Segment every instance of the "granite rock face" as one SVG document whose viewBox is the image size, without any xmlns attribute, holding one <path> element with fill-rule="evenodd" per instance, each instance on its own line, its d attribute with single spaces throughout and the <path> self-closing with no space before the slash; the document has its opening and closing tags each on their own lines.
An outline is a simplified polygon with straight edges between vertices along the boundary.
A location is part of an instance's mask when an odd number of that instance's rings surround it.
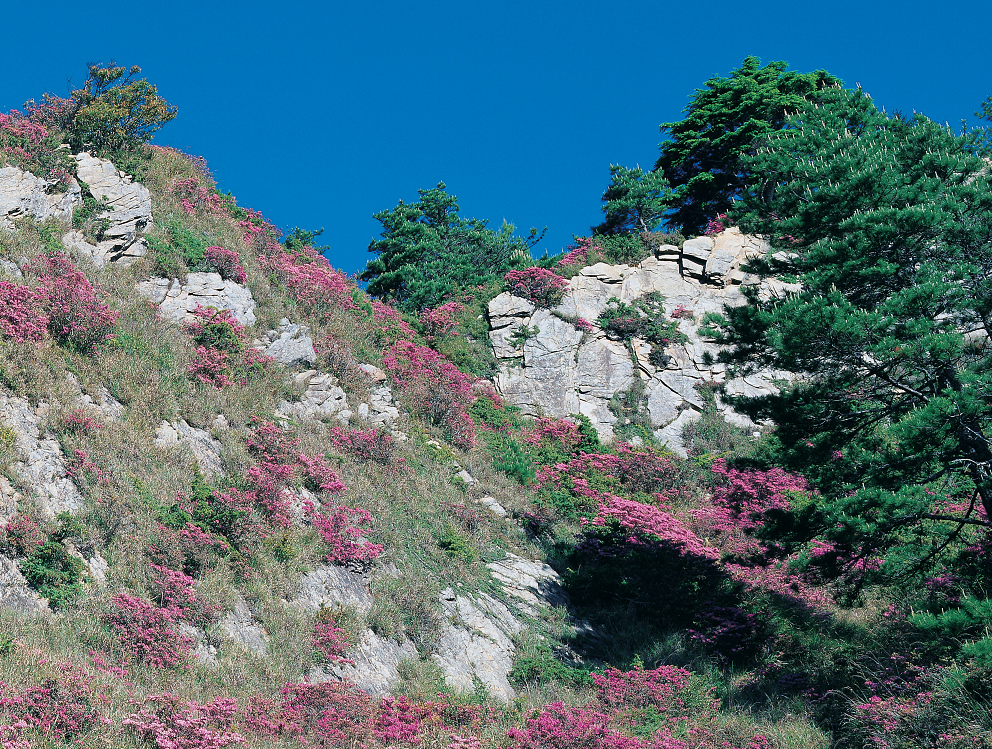
<svg viewBox="0 0 992 749">
<path fill-rule="evenodd" d="M 1 167 L 0 172 L 0 229 L 14 230 L 13 220 L 23 216 L 28 216 L 40 222 L 50 219 L 55 219 L 66 224 L 71 222 L 73 209 L 82 204 L 81 189 L 74 181 L 67 192 L 61 193 L 48 192 L 53 185 L 46 180 L 14 167 Z"/>
<path fill-rule="evenodd" d="M 239 596 L 232 611 L 226 613 L 218 622 L 219 629 L 227 638 L 241 647 L 259 656 L 265 656 L 268 651 L 268 640 L 266 631 L 255 622 L 247 603 L 243 598 Z"/>
<path fill-rule="evenodd" d="M 756 285 L 760 299 L 782 297 L 797 287 L 772 279 L 761 279 L 742 270 L 747 261 L 769 252 L 766 242 L 732 228 L 716 235 L 687 240 L 682 248 L 664 244 L 637 266 L 597 264 L 583 269 L 570 281 L 561 304 L 553 310 L 539 309 L 507 292 L 496 297 L 489 305 L 490 339 L 500 367 L 495 382 L 498 391 L 528 414 L 564 417 L 574 414 L 587 414 L 603 440 L 613 440 L 616 417 L 608 408 L 611 396 L 630 387 L 637 377 L 644 383 L 650 417 L 656 438 L 667 443 L 675 452 L 685 454 L 677 430 L 703 406 L 695 386 L 705 383 L 723 383 L 730 394 L 758 394 L 775 392 L 774 380 L 786 377 L 780 372 L 766 372 L 728 381 L 725 365 L 714 362 L 720 347 L 699 334 L 700 321 L 707 312 L 722 313 L 725 306 L 744 305 L 743 285 Z M 668 365 L 658 367 L 649 360 L 650 346 L 644 341 L 632 340 L 633 357 L 624 342 L 612 340 L 594 323 L 612 297 L 628 304 L 653 291 L 664 297 L 664 311 L 685 310 L 677 325 L 688 342 L 667 347 Z M 510 341 L 515 332 L 524 326 L 537 331 L 517 349 Z M 752 423 L 718 399 L 719 408 L 731 420 L 744 426 Z M 593 324 L 593 332 L 584 334 L 573 323 L 578 317 Z M 668 428 L 679 418 L 678 429 Z"/>
<path fill-rule="evenodd" d="M 444 672 L 448 684 L 459 691 L 472 692 L 477 678 L 493 696 L 506 701 L 517 696 L 507 677 L 513 667 L 512 656 L 516 650 L 511 637 L 521 630 L 522 626 L 505 605 L 483 592 L 470 596 L 457 594 L 449 588 L 441 593 L 441 603 L 445 618 L 442 624 L 433 658 Z"/>
<path fill-rule="evenodd" d="M 253 343 L 254 346 L 283 365 L 289 367 L 304 365 L 312 365 L 316 363 L 317 357 L 308 326 L 293 324 L 286 318 L 282 318 L 277 329 L 271 330 Z"/>
<path fill-rule="evenodd" d="M 322 608 L 333 609 L 345 607 L 353 608 L 362 615 L 366 614 L 371 610 L 373 599 L 364 578 L 359 574 L 342 567 L 331 565 L 323 565 L 303 576 L 299 591 L 292 600 L 291 604 L 311 613 L 318 613 Z"/>
<path fill-rule="evenodd" d="M 94 245 L 87 242 L 85 237 L 78 231 L 69 232 L 63 239 L 63 244 L 90 257 L 96 265 L 101 267 L 110 262 L 128 264 L 145 255 L 148 249 L 142 237 L 152 221 L 150 192 L 143 185 L 133 182 L 129 176 L 117 170 L 111 162 L 85 152 L 75 155 L 78 179 L 86 185 L 92 196 L 106 205 L 106 209 L 98 213 L 96 218 L 107 220 L 107 227 L 102 233 L 102 239 Z"/>
<path fill-rule="evenodd" d="M 222 444 L 212 437 L 209 432 L 191 426 L 184 419 L 177 422 L 171 422 L 163 421 L 155 431 L 155 443 L 161 448 L 166 449 L 184 445 L 190 449 L 205 476 L 209 478 L 221 475 L 223 471 L 221 456 Z"/>
<path fill-rule="evenodd" d="M 329 664 L 311 669 L 307 674 L 308 680 L 313 683 L 320 683 L 330 681 L 348 680 L 371 695 L 379 697 L 388 696 L 391 689 L 400 681 L 399 666 L 401 660 L 417 658 L 416 648 L 408 641 L 398 642 L 378 636 L 371 629 L 366 629 L 358 642 L 347 651 L 346 656 L 353 664 Z"/>
<path fill-rule="evenodd" d="M 49 611 L 48 602 L 29 588 L 26 581 L 15 562 L 5 556 L 0 555 L 0 611 L 9 612 L 22 616 L 33 616 Z"/>
<path fill-rule="evenodd" d="M 0 423 L 10 428 L 14 435 L 14 448 L 18 459 L 11 465 L 11 472 L 23 486 L 30 487 L 43 515 L 52 518 L 62 511 L 74 513 L 83 508 L 84 500 L 69 475 L 69 467 L 57 438 L 43 428 L 49 409 L 43 402 L 36 408 L 23 398 L 0 392 Z M 12 496 L 4 501 L 3 506 L 16 504 L 16 498 Z"/>
<path fill-rule="evenodd" d="M 188 274 L 185 283 L 178 279 L 154 278 L 141 282 L 137 286 L 137 291 L 154 304 L 158 305 L 162 318 L 181 324 L 191 322 L 197 307 L 212 307 L 218 310 L 230 310 L 234 318 L 242 325 L 247 327 L 255 324 L 256 318 L 254 311 L 256 305 L 250 289 L 223 278 L 216 272 L 197 272 Z"/>
<path fill-rule="evenodd" d="M 345 424 L 353 413 L 349 410 L 346 393 L 338 385 L 337 379 L 331 374 L 309 369 L 295 374 L 292 379 L 305 389 L 299 401 L 281 401 L 278 405 L 276 415 L 285 418 L 294 418 L 298 420 L 320 420 L 334 418 Z"/>
</svg>

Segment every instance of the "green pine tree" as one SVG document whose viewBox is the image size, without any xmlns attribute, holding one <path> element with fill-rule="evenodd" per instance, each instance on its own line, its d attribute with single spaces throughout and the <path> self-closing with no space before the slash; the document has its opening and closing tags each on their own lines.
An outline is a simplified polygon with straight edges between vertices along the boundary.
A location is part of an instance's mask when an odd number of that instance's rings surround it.
<svg viewBox="0 0 992 749">
<path fill-rule="evenodd" d="M 788 71 L 786 62 L 771 62 L 762 67 L 758 58 L 750 56 L 728 77 L 714 77 L 694 93 L 681 121 L 662 123 L 661 130 L 669 136 L 660 146 L 661 154 L 655 166 L 675 191 L 671 201 L 672 211 L 666 218 L 669 227 L 679 229 L 687 236 L 702 233 L 709 219 L 728 211 L 732 202 L 749 182 L 751 172 L 741 161 L 772 133 L 784 126 L 788 113 L 797 110 L 808 98 L 815 101 L 826 88 L 839 85 L 840 81 L 823 70 L 806 73 Z"/>
<path fill-rule="evenodd" d="M 806 103 L 754 155 L 742 159 L 745 172 L 762 177 L 753 180 L 733 216 L 745 230 L 768 235 L 777 254 L 763 270 L 793 275 L 802 284 L 799 293 L 729 311 L 737 356 L 799 374 L 798 384 L 778 396 L 749 403 L 753 414 L 776 420 L 772 458 L 808 475 L 821 497 L 783 521 L 800 541 L 818 534 L 845 550 L 851 563 L 884 554 L 888 573 L 916 569 L 950 553 L 971 528 L 984 528 L 992 514 L 992 451 L 989 444 L 992 361 L 988 342 L 992 327 L 992 186 L 985 162 L 969 153 L 964 138 L 920 115 L 909 119 L 883 114 L 863 92 L 832 89 L 821 93 L 820 104 Z"/>
<path fill-rule="evenodd" d="M 531 229 L 528 239 L 516 236 L 513 225 L 504 222 L 499 231 L 488 229 L 486 220 L 460 218 L 457 198 L 449 194 L 443 181 L 431 190 L 419 190 L 420 200 L 409 204 L 400 201 L 395 208 L 373 214 L 382 225 L 381 239 L 370 242 L 369 251 L 376 254 L 358 278 L 368 282 L 368 294 L 387 300 L 406 312 L 413 312 L 437 305 L 456 291 L 496 281 L 512 268 L 531 264 L 530 249 L 540 238 L 536 229 Z"/>
</svg>

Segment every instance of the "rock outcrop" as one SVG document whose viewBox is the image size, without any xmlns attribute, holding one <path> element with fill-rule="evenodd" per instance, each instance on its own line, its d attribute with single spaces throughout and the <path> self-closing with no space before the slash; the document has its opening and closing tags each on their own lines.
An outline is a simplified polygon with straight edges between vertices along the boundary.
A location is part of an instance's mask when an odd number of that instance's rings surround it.
<svg viewBox="0 0 992 749">
<path fill-rule="evenodd" d="M 25 487 L 29 487 L 43 516 L 51 518 L 64 511 L 74 513 L 83 508 L 84 500 L 69 475 L 69 466 L 56 437 L 43 428 L 49 409 L 44 403 L 35 408 L 26 399 L 0 392 L 0 424 L 5 425 L 13 432 L 17 459 L 11 466 L 12 475 Z M 9 499 L 2 504 L 16 504 L 16 496 Z"/>
<path fill-rule="evenodd" d="M 253 342 L 254 346 L 283 365 L 289 367 L 304 365 L 312 365 L 316 363 L 317 356 L 308 326 L 291 323 L 287 318 L 283 318 L 276 329 L 267 331 L 261 338 Z"/>
<path fill-rule="evenodd" d="M 496 297 L 489 305 L 490 339 L 500 367 L 495 383 L 499 392 L 530 415 L 566 416 L 579 413 L 588 416 L 603 439 L 612 440 L 617 417 L 609 409 L 610 400 L 616 393 L 629 389 L 637 377 L 643 382 L 654 436 L 684 455 L 679 436 L 683 424 L 697 417 L 703 404 L 695 386 L 706 382 L 723 384 L 729 394 L 756 395 L 775 391 L 774 380 L 784 375 L 773 371 L 729 380 L 725 365 L 714 362 L 720 347 L 699 335 L 700 320 L 707 312 L 722 313 L 724 307 L 745 304 L 742 286 L 756 284 L 760 298 L 783 296 L 794 287 L 773 279 L 759 279 L 742 269 L 746 262 L 769 251 L 766 242 L 730 229 L 719 234 L 686 241 L 682 248 L 664 244 L 638 266 L 597 264 L 583 269 L 570 281 L 561 304 L 553 310 L 539 308 L 506 292 Z M 661 294 L 667 315 L 679 310 L 678 327 L 688 341 L 667 347 L 668 365 L 656 366 L 649 358 L 650 346 L 634 338 L 629 349 L 623 341 L 612 340 L 594 323 L 612 298 L 629 304 L 651 292 Z M 745 426 L 751 422 L 718 399 L 718 405 L 728 419 Z M 523 326 L 536 332 L 515 348 L 513 337 Z M 583 333 L 574 323 L 580 318 L 593 324 L 592 332 Z"/>
<path fill-rule="evenodd" d="M 28 216 L 40 222 L 53 218 L 62 223 L 71 223 L 73 209 L 82 204 L 81 191 L 79 184 L 72 183 L 67 191 L 62 193 L 50 192 L 52 183 L 15 167 L 2 167 L 0 171 L 0 229 L 14 230 L 13 220 L 23 216 Z"/>
<path fill-rule="evenodd" d="M 231 311 L 234 318 L 244 326 L 251 326 L 256 322 L 254 297 L 249 289 L 233 281 L 224 279 L 216 272 L 196 272 L 187 274 L 186 281 L 156 277 L 139 283 L 136 290 L 150 301 L 159 306 L 159 313 L 164 319 L 178 323 L 191 322 L 194 318 L 194 312 L 198 306 Z"/>
<path fill-rule="evenodd" d="M 147 247 L 142 237 L 152 222 L 151 199 L 148 189 L 117 169 L 111 162 L 83 152 L 75 156 L 79 181 L 87 187 L 93 198 L 105 204 L 106 208 L 97 214 L 96 219 L 106 221 L 106 226 L 101 233 L 101 239 L 95 244 L 90 244 L 80 231 L 69 232 L 63 239 L 63 243 L 68 247 L 89 256 L 97 266 L 101 267 L 110 262 L 126 264 L 133 262 L 147 253 Z"/>
<path fill-rule="evenodd" d="M 172 422 L 163 421 L 155 431 L 155 444 L 164 449 L 177 447 L 184 445 L 190 449 L 205 477 L 210 478 L 218 476 L 223 473 L 221 458 L 222 445 L 205 430 L 193 427 L 184 420 Z"/>
</svg>

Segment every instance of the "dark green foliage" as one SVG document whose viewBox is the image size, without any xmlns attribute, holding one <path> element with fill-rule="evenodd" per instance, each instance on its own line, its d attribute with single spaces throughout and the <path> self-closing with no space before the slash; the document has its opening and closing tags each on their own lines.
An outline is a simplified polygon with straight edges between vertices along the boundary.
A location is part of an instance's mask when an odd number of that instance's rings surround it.
<svg viewBox="0 0 992 749">
<path fill-rule="evenodd" d="M 728 336 L 737 346 L 737 356 L 805 375 L 802 383 L 782 394 L 748 404 L 753 415 L 772 418 L 779 426 L 765 446 L 772 461 L 803 472 L 822 494 L 817 502 L 796 512 L 791 530 L 799 540 L 819 533 L 837 545 L 850 570 L 879 554 L 885 557 L 884 573 L 913 573 L 959 551 L 986 522 L 976 508 L 992 516 L 988 397 L 992 384 L 987 335 L 992 328 L 992 193 L 986 163 L 967 152 L 965 139 L 919 115 L 910 120 L 884 115 L 862 92 L 831 89 L 820 93 L 821 107 L 805 104 L 744 166 L 758 176 L 735 215 L 746 230 L 765 234 L 792 256 L 766 269 L 794 274 L 804 288 L 788 297 L 728 311 Z"/>
<path fill-rule="evenodd" d="M 602 197 L 604 204 L 601 209 L 606 215 L 602 224 L 592 228 L 593 233 L 605 235 L 651 232 L 660 222 L 672 196 L 670 187 L 663 174 L 659 171 L 644 173 L 640 166 L 632 169 L 614 164 L 611 168 L 611 182 Z"/>
<path fill-rule="evenodd" d="M 149 141 L 162 126 L 177 115 L 179 109 L 158 96 L 157 87 L 144 79 L 136 79 L 140 67 L 125 68 L 112 63 L 106 67 L 96 64 L 88 66 L 88 75 L 82 87 L 72 91 L 67 100 L 46 93 L 42 104 L 27 103 L 32 116 L 47 126 L 60 129 L 75 153 L 88 148 L 113 159 L 118 168 L 125 168 L 125 163 L 133 159 L 141 146 Z"/>
<path fill-rule="evenodd" d="M 609 299 L 606 307 L 597 319 L 598 323 L 609 336 L 617 340 L 629 341 L 634 338 L 642 339 L 662 349 L 671 343 L 683 342 L 686 336 L 677 329 L 677 322 L 667 316 L 662 305 L 663 299 L 657 292 L 649 292 L 628 305 L 615 298 Z"/>
<path fill-rule="evenodd" d="M 486 433 L 484 437 L 492 453 L 493 467 L 515 479 L 522 485 L 528 485 L 536 479 L 536 471 L 534 463 L 527 451 L 515 440 L 498 434 Z"/>
<path fill-rule="evenodd" d="M 673 209 L 665 218 L 667 224 L 689 235 L 702 233 L 709 219 L 728 211 L 734 198 L 739 196 L 756 172 L 753 166 L 742 163 L 742 158 L 754 152 L 756 146 L 785 125 L 787 113 L 797 110 L 806 100 L 819 101 L 825 88 L 838 85 L 840 81 L 823 70 L 805 74 L 788 71 L 786 62 L 772 62 L 762 67 L 758 58 L 750 56 L 728 77 L 714 77 L 693 94 L 682 121 L 662 123 L 661 130 L 669 136 L 661 145 L 661 154 L 655 166 L 675 191 L 669 203 Z"/>
<path fill-rule="evenodd" d="M 203 261 L 205 249 L 210 245 L 209 239 L 190 230 L 178 218 L 172 217 L 165 222 L 161 232 L 147 235 L 146 240 L 154 257 L 157 274 L 168 278 L 181 277 Z"/>
<path fill-rule="evenodd" d="M 83 205 L 74 209 L 72 223 L 74 228 L 82 230 L 86 237 L 97 242 L 103 240 L 105 231 L 110 227 L 110 221 L 108 217 L 98 215 L 103 211 L 110 210 L 105 197 L 99 201 L 95 199 L 86 186 L 82 185 L 84 193 Z"/>
<path fill-rule="evenodd" d="M 359 277 L 368 283 L 368 294 L 388 301 L 406 312 L 414 312 L 437 305 L 460 291 L 500 280 L 508 270 L 530 265 L 530 249 L 539 239 L 537 229 L 532 229 L 527 240 L 515 235 L 513 225 L 504 223 L 497 232 L 489 229 L 485 220 L 460 218 L 457 197 L 447 193 L 444 183 L 439 183 L 436 188 L 418 191 L 421 199 L 408 205 L 401 200 L 396 207 L 373 215 L 383 226 L 382 239 L 370 242 L 369 251 L 376 254 Z"/>
<path fill-rule="evenodd" d="M 540 643 L 524 649 L 515 656 L 513 667 L 508 677 L 515 685 L 524 686 L 534 684 L 561 684 L 579 687 L 592 685 L 591 672 L 568 665 L 556 656 L 545 640 Z"/>
<path fill-rule="evenodd" d="M 650 415 L 647 409 L 648 400 L 644 383 L 639 377 L 634 377 L 632 385 L 626 390 L 615 393 L 609 402 L 609 410 L 619 419 L 614 426 L 614 433 L 621 439 L 628 442 L 635 437 L 640 437 L 644 442 L 649 443 L 653 437 Z"/>
<path fill-rule="evenodd" d="M 158 521 L 168 528 L 180 530 L 188 523 L 198 527 L 205 532 L 217 534 L 224 537 L 233 536 L 238 523 L 246 515 L 244 511 L 234 510 L 217 500 L 212 489 L 204 480 L 203 476 L 197 471 L 194 475 L 188 501 L 185 508 L 179 504 L 173 504 L 161 510 Z"/>
<path fill-rule="evenodd" d="M 55 540 L 49 540 L 37 547 L 21 565 L 22 572 L 30 587 L 48 600 L 52 609 L 58 610 L 72 601 L 81 589 L 83 565 L 82 561 L 70 555 L 63 544 Z"/>
</svg>

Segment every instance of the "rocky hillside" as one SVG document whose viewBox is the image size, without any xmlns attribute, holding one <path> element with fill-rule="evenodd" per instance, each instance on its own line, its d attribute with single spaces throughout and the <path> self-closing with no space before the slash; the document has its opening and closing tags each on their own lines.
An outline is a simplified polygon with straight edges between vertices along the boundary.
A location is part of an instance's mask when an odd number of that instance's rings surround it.
<svg viewBox="0 0 992 749">
<path fill-rule="evenodd" d="M 45 182 L 11 166 L 0 171 L 0 216 L 7 231 L 17 234 L 24 220 L 65 227 L 83 204 L 81 183 L 99 204 L 100 239 L 92 242 L 79 230 L 60 232 L 62 246 L 82 263 L 121 279 L 136 277 L 135 292 L 149 301 L 158 329 L 179 331 L 197 322 L 201 309 L 224 311 L 245 330 L 258 330 L 257 304 L 250 285 L 211 271 L 188 272 L 184 278 L 144 277 L 140 264 L 128 276 L 119 272 L 149 254 L 145 235 L 154 223 L 150 190 L 116 170 L 111 162 L 83 153 L 76 156 L 78 180 L 64 195 L 49 195 Z M 438 619 L 429 652 L 422 654 L 437 664 L 451 688 L 471 692 L 477 683 L 502 700 L 516 696 L 508 680 L 516 647 L 514 641 L 543 608 L 567 603 L 555 572 L 545 564 L 510 554 L 485 566 L 493 582 L 484 590 L 444 587 L 434 604 Z M 67 456 L 55 430 L 67 418 L 128 433 L 135 426 L 127 408 L 102 385 L 92 381 L 85 390 L 69 370 L 55 392 L 42 394 L 33 401 L 9 391 L 0 394 L 0 417 L 11 441 L 10 479 L 3 479 L 0 525 L 34 514 L 40 523 L 83 512 L 88 503 L 77 488 L 80 466 L 102 472 L 89 457 Z M 324 423 L 385 428 L 395 441 L 407 441 L 408 418 L 398 408 L 383 371 L 371 363 L 350 362 L 362 384 L 348 395 L 333 374 L 316 368 L 319 359 L 309 327 L 282 317 L 274 328 L 258 334 L 249 344 L 269 362 L 276 379 L 284 378 L 288 397 L 279 400 L 270 414 L 282 424 L 324 429 Z M 197 427 L 178 414 L 157 424 L 153 431 L 131 437 L 152 461 L 177 460 L 198 469 L 207 481 L 218 481 L 232 470 L 223 441 L 238 440 L 243 429 L 220 411 Z M 346 607 L 360 621 L 376 606 L 369 570 L 322 564 L 290 581 L 282 604 L 296 617 L 305 619 Z M 384 638 L 365 627 L 340 665 L 303 667 L 297 677 L 319 682 L 346 678 L 371 694 L 387 694 L 398 682 L 400 660 L 419 658 L 417 646 L 406 637 Z M 271 636 L 243 596 L 232 592 L 228 610 L 211 633 L 185 625 L 196 644 L 193 652 L 203 667 L 217 668 L 228 651 L 241 649 L 261 658 L 268 656 Z M 0 609 L 28 616 L 49 615 L 49 602 L 28 584 L 12 558 L 0 555 Z M 86 584 L 104 589 L 120 570 L 103 555 L 114 557 L 101 544 L 90 542 L 81 550 L 67 541 L 65 548 L 84 564 Z M 499 527 L 507 513 L 492 496 L 479 496 L 480 510 L 508 541 L 513 530 Z M 12 283 L 24 278 L 19 266 L 31 263 L 29 257 L 12 257 L 3 266 Z M 294 502 L 319 502 L 316 494 L 300 486 Z M 475 484 L 477 480 L 459 466 L 457 482 Z M 446 452 L 439 441 L 421 440 L 423 448 Z M 294 525 L 305 522 L 302 504 L 294 510 Z M 386 577 L 401 575 L 393 563 L 381 570 Z"/>
<path fill-rule="evenodd" d="M 771 279 L 761 279 L 744 271 L 747 261 L 769 253 L 768 244 L 758 238 L 743 235 L 735 228 L 685 241 L 681 247 L 665 243 L 654 247 L 653 255 L 635 266 L 600 263 L 579 269 L 566 288 L 561 303 L 552 309 L 543 309 L 507 291 L 489 302 L 490 337 L 500 367 L 495 382 L 499 392 L 529 415 L 566 416 L 581 413 L 589 418 L 603 440 L 612 441 L 618 417 L 610 405 L 617 395 L 630 390 L 638 379 L 652 437 L 685 458 L 685 448 L 681 436 L 684 425 L 698 418 L 704 406 L 698 387 L 702 385 L 722 385 L 725 394 L 753 396 L 776 392 L 775 381 L 789 379 L 786 373 L 765 371 L 728 379 L 726 365 L 716 362 L 720 347 L 700 329 L 707 314 L 722 316 L 725 307 L 745 304 L 744 288 L 755 284 L 760 299 L 780 298 L 796 287 Z M 594 322 L 607 310 L 611 299 L 629 306 L 651 295 L 660 295 L 661 310 L 677 323 L 679 339 L 664 347 L 664 359 L 651 358 L 651 343 L 633 336 L 626 341 Z M 716 396 L 717 409 L 730 422 L 753 429 L 753 421 L 735 412 L 720 396 Z M 518 340 L 521 329 L 529 332 L 524 341 Z"/>
<path fill-rule="evenodd" d="M 725 227 L 719 213 L 695 239 L 647 232 L 676 198 L 659 174 L 615 167 L 602 230 L 559 255 L 534 259 L 528 240 L 462 217 L 442 184 L 375 216 L 384 227 L 359 287 L 314 246 L 318 231 L 281 230 L 218 189 L 203 161 L 146 141 L 174 113 L 135 72 L 93 66 L 87 89 L 0 117 L 0 749 L 113 746 L 196 749 L 232 746 L 472 749 L 889 749 L 988 747 L 991 659 L 986 458 L 978 441 L 987 409 L 987 280 L 973 252 L 952 268 L 914 261 L 892 277 L 891 238 L 863 227 L 860 245 L 778 205 L 756 236 Z M 107 88 L 139 99 L 147 119 L 123 141 L 105 106 Z M 750 333 L 765 358 L 795 372 L 730 368 L 724 343 Z M 986 248 L 971 219 L 941 230 L 948 247 Z M 880 247 L 883 257 L 863 274 L 847 253 Z M 753 273 L 761 259 L 797 271 L 777 278 Z M 757 419 L 749 421 L 737 396 L 765 396 Z M 984 172 L 954 188 L 973 191 Z M 781 237 L 778 253 L 761 236 Z"/>
</svg>

